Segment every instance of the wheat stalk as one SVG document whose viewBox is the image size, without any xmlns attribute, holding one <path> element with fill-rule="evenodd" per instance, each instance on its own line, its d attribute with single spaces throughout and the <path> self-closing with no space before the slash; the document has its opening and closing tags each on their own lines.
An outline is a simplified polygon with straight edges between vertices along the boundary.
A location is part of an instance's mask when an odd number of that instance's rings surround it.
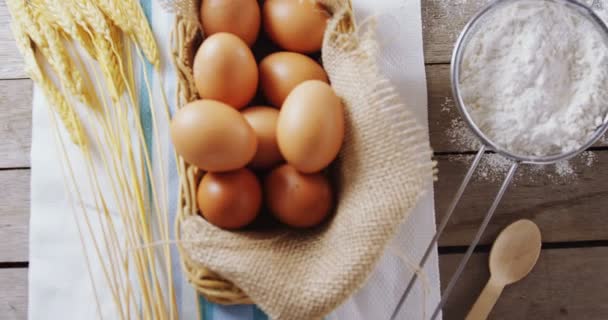
<svg viewBox="0 0 608 320">
<path fill-rule="evenodd" d="M 87 29 L 89 33 L 93 33 L 108 39 L 112 38 L 109 24 L 103 12 L 90 0 L 67 0 L 71 12 L 75 18 L 77 23 Z M 104 1 L 98 1 L 99 5 Z"/>
<path fill-rule="evenodd" d="M 98 4 L 101 10 L 124 32 L 131 35 L 136 38 L 138 44 L 144 53 L 149 62 L 157 68 L 160 62 L 158 48 L 152 32 L 139 3 L 133 0 L 99 0 Z"/>
<path fill-rule="evenodd" d="M 134 34 L 136 38 L 138 43 L 149 62 L 158 69 L 160 65 L 160 61 L 158 49 L 153 35 L 149 25 L 145 19 L 140 19 L 141 22 L 135 25 Z M 141 13 L 141 10 L 138 11 Z"/>
<path fill-rule="evenodd" d="M 118 2 L 123 6 L 124 10 L 123 12 L 129 17 L 133 17 L 133 23 L 131 33 L 137 40 L 137 42 L 146 57 L 151 64 L 157 67 L 159 66 L 159 53 L 154 36 L 141 7 L 139 3 L 133 0 L 109 0 L 112 2 Z"/>
<path fill-rule="evenodd" d="M 133 30 L 132 21 L 125 11 L 121 1 L 113 0 L 98 0 L 97 4 L 102 11 L 121 29 L 126 32 L 130 32 Z"/>
<path fill-rule="evenodd" d="M 63 42 L 59 33 L 56 29 L 48 27 L 49 22 L 42 13 L 47 11 L 40 6 L 34 6 L 30 5 L 23 0 L 8 0 L 7 3 L 14 18 L 21 27 L 36 45 L 36 48 L 40 51 L 54 71 L 62 87 L 84 104 L 91 106 L 97 106 L 96 99 L 87 90 L 87 85 L 80 72 L 75 68 L 71 68 L 73 61 L 65 50 Z"/>
<path fill-rule="evenodd" d="M 125 89 L 125 85 L 120 68 L 121 68 L 118 62 L 118 58 L 112 47 L 112 42 L 109 41 L 104 37 L 97 36 L 95 40 L 95 49 L 100 68 L 107 82 L 110 96 L 115 102 L 119 100 Z"/>
<path fill-rule="evenodd" d="M 108 21 L 101 10 L 97 7 L 89 0 L 67 0 L 68 6 L 70 12 L 74 17 L 79 29 L 88 34 L 93 40 L 93 46 L 94 56 L 97 60 L 107 82 L 110 96 L 114 101 L 118 101 L 124 91 L 125 87 L 118 61 L 121 57 L 122 43 L 119 29 Z"/>
<path fill-rule="evenodd" d="M 134 79 L 132 46 L 136 44 L 140 49 L 134 51 L 143 65 L 144 57 L 159 69 L 160 63 L 158 48 L 140 5 L 134 1 L 102 0 L 98 2 L 90 0 L 7 0 L 13 17 L 13 32 L 26 62 L 27 73 L 38 84 L 54 107 L 52 118 L 59 116 L 74 142 L 80 144 L 84 159 L 88 188 L 81 185 L 75 174 L 61 134 L 57 134 L 59 142 L 57 146 L 64 156 L 66 180 L 80 205 L 75 218 L 82 237 L 89 236 L 93 243 L 94 254 L 102 268 L 106 286 L 112 295 L 120 319 L 177 319 L 175 294 L 171 277 L 173 272 L 169 245 L 168 196 L 165 174 L 166 167 L 159 143 L 158 121 L 169 121 L 168 107 L 163 90 L 164 118 L 157 120 L 151 86 L 144 67 L 145 90 L 152 104 L 151 108 L 157 164 L 152 163 L 142 128 Z M 81 109 L 82 119 L 86 119 L 92 140 L 88 141 L 78 114 L 68 98 L 68 94 L 90 106 L 94 104 L 99 92 L 99 109 Z M 88 71 L 74 46 L 68 46 L 72 40 L 81 45 L 98 64 L 87 63 Z M 94 209 L 85 206 L 80 190 L 92 190 Z M 45 62 L 50 66 L 62 88 L 63 92 L 55 86 L 53 78 L 43 66 Z M 97 176 L 108 177 L 110 187 L 103 190 Z M 148 244 L 158 242 L 156 237 L 160 237 L 163 247 L 158 251 Z M 110 201 L 119 208 L 118 215 L 111 213 L 108 208 Z M 96 222 L 103 232 L 97 236 L 91 227 Z M 94 83 L 82 76 L 80 70 L 94 76 Z M 155 164 L 160 170 L 160 179 L 153 175 Z M 152 220 L 157 224 L 158 236 L 153 233 Z M 118 234 L 115 223 L 120 224 L 124 234 Z M 38 60 L 33 50 L 39 50 L 43 59 Z M 84 252 L 88 264 L 90 253 Z M 126 100 L 120 95 L 127 91 Z M 134 251 L 127 248 L 144 248 Z M 122 46 L 125 39 L 129 42 Z"/>
<path fill-rule="evenodd" d="M 123 45 L 123 41 L 121 32 L 119 28 L 113 24 L 109 23 L 110 27 L 110 39 L 112 40 L 107 43 L 109 47 L 112 51 L 110 58 L 111 63 L 107 65 L 110 67 L 109 74 L 111 74 L 115 82 L 115 86 L 118 93 L 121 94 L 125 91 L 125 87 L 126 85 L 123 76 L 124 73 L 123 68 L 119 61 L 122 59 Z"/>
<path fill-rule="evenodd" d="M 76 24 L 77 19 L 72 16 L 72 12 L 68 8 L 65 1 L 55 0 L 45 0 L 47 4 L 44 8 L 47 10 L 42 12 L 42 13 L 52 27 L 66 33 L 71 37 L 80 43 L 90 56 L 94 57 L 93 43 L 90 37 L 79 29 L 77 22 Z M 30 4 L 35 7 L 43 7 L 43 1 L 41 0 L 30 0 Z"/>
<path fill-rule="evenodd" d="M 22 55 L 23 55 L 26 73 L 38 84 L 50 100 L 52 105 L 55 109 L 62 121 L 73 142 L 78 145 L 85 145 L 86 141 L 85 134 L 79 119 L 74 110 L 69 104 L 64 96 L 52 82 L 45 77 L 39 65 L 34 52 L 31 46 L 31 41 L 21 26 L 14 21 L 10 23 L 13 32 L 17 46 Z M 14 10 L 15 6 L 10 8 Z"/>
</svg>

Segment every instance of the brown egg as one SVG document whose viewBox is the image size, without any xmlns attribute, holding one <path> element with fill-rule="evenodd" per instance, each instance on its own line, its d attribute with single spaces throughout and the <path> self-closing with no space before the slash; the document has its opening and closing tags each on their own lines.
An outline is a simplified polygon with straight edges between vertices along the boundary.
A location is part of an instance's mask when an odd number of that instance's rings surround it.
<svg viewBox="0 0 608 320">
<path fill-rule="evenodd" d="M 258 82 L 258 71 L 256 62 L 252 53 L 246 43 L 236 36 L 228 33 L 217 33 L 207 38 L 202 44 L 195 55 L 193 67 L 194 81 L 200 97 L 204 99 L 211 99 L 223 102 L 237 109 L 244 107 L 256 94 Z"/>
<path fill-rule="evenodd" d="M 330 86 L 324 82 L 316 80 L 308 80 L 297 86 L 287 97 L 280 112 L 277 128 L 277 141 L 281 152 L 285 159 L 299 171 L 307 173 L 317 172 L 328 166 L 336 157 L 341 147 L 344 137 L 344 114 L 343 105 Z"/>
<path fill-rule="evenodd" d="M 256 134 L 258 142 L 258 146 L 256 154 L 250 164 L 250 166 L 256 169 L 269 169 L 284 160 L 278 148 L 276 137 L 277 122 L 279 115 L 279 111 L 274 108 L 262 106 L 246 108 L 242 113 L 245 118 L 251 126 Z"/>
<path fill-rule="evenodd" d="M 291 52 L 279 52 L 270 55 L 264 58 L 259 65 L 260 86 L 264 95 L 271 104 L 280 108 L 289 93 L 299 84 L 307 80 L 319 80 L 328 83 L 328 78 L 322 67 L 312 59 L 305 55 Z"/>
<path fill-rule="evenodd" d="M 257 147 L 257 139 L 254 131 L 242 115 L 233 108 L 223 103 L 212 100 L 197 100 L 186 105 L 177 112 L 172 119 L 170 128 L 172 140 L 178 154 L 182 156 L 186 162 L 194 165 L 203 170 L 215 172 L 236 170 L 246 166 L 255 155 Z"/>
<path fill-rule="evenodd" d="M 319 173 L 311 174 L 306 174 L 298 172 L 295 168 L 289 165 L 282 165 L 271 172 L 266 178 L 264 182 L 264 188 L 266 204 L 275 217 L 283 223 L 293 227 L 304 228 L 315 226 L 322 222 L 330 212 L 332 204 L 332 193 L 330 185 L 326 177 Z"/>
<path fill-rule="evenodd" d="M 264 28 L 271 40 L 284 49 L 290 51 L 305 53 L 312 53 L 321 49 L 324 34 L 330 14 L 320 5 L 310 0 L 266 0 L 262 10 Z"/>
<path fill-rule="evenodd" d="M 216 33 L 223 32 L 231 33 L 237 36 L 250 46 L 256 41 L 260 27 L 260 9 L 256 0 L 204 0 L 201 5 L 200 14 L 203 29 L 206 35 L 212 35 Z"/>
<path fill-rule="evenodd" d="M 256 176 L 247 169 L 239 169 L 239 170 L 221 173 L 207 173 L 200 182 L 197 194 L 197 202 L 203 216 L 211 223 L 221 228 L 228 229 L 236 229 L 244 227 L 253 221 L 260 211 L 262 196 L 261 188 Z"/>
</svg>

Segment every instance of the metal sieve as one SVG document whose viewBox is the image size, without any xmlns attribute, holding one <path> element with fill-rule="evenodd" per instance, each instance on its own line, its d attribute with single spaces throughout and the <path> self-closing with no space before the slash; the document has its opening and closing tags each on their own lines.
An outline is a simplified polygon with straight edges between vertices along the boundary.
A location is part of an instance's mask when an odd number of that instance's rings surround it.
<svg viewBox="0 0 608 320">
<path fill-rule="evenodd" d="M 502 183 L 500 188 L 467 250 L 460 262 L 455 272 L 444 290 L 439 303 L 434 310 L 431 319 L 436 319 L 446 302 L 452 290 L 465 267 L 475 248 L 488 225 L 494 213 L 520 165 L 525 164 L 540 165 L 553 163 L 574 157 L 590 147 L 608 130 L 608 119 L 605 115 L 602 125 L 596 127 L 594 133 L 588 141 L 576 150 L 568 152 L 546 156 L 526 156 L 513 153 L 500 146 L 493 141 L 476 125 L 463 100 L 460 89 L 460 69 L 464 53 L 471 38 L 479 30 L 483 30 L 486 15 L 508 4 L 525 0 L 494 0 L 478 12 L 465 26 L 456 43 L 451 62 L 451 80 L 453 96 L 457 107 L 468 126 L 482 143 L 482 147 L 478 151 L 472 163 L 451 202 L 446 213 L 442 219 L 434 236 L 424 252 L 419 264 L 422 269 L 436 245 L 439 238 L 443 232 L 480 162 L 486 151 L 491 151 L 513 161 Z M 605 36 L 608 43 L 608 26 L 595 14 L 591 8 L 574 0 L 541 0 L 562 5 L 571 10 L 575 11 L 593 23 Z M 390 320 L 395 320 L 404 302 L 410 293 L 418 275 L 414 273 L 391 316 Z"/>
</svg>

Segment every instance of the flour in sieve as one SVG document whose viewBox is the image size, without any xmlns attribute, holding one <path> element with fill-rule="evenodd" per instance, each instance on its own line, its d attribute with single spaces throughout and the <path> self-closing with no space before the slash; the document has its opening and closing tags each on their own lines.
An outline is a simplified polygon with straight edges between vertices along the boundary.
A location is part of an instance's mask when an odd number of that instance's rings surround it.
<svg viewBox="0 0 608 320">
<path fill-rule="evenodd" d="M 550 0 L 520 0 L 503 5 L 488 15 L 483 27 L 472 35 L 461 65 L 460 85 L 462 97 L 474 121 L 489 139 L 506 150 L 519 155 L 530 156 L 552 155 L 576 150 L 589 140 L 606 116 L 608 105 L 608 52 L 605 37 L 594 24 L 579 13 Z"/>
</svg>

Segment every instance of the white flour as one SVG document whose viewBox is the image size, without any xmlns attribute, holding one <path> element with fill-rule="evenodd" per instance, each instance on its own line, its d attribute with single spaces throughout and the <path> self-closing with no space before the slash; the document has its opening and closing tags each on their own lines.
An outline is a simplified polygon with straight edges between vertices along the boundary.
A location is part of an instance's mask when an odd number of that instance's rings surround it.
<svg viewBox="0 0 608 320">
<path fill-rule="evenodd" d="M 481 32 L 475 32 L 465 53 L 462 65 L 460 80 L 463 99 L 475 122 L 491 140 L 504 149 L 520 155 L 550 155 L 576 150 L 587 141 L 606 116 L 608 103 L 608 50 L 605 39 L 595 26 L 580 14 L 548 0 L 521 0 L 503 6 L 490 14 Z"/>
<path fill-rule="evenodd" d="M 515 184 L 522 182 L 527 183 L 533 182 L 537 177 L 546 176 L 552 181 L 556 183 L 561 183 L 571 181 L 578 178 L 576 171 L 583 171 L 586 167 L 590 167 L 598 160 L 595 151 L 585 151 L 575 158 L 568 160 L 564 160 L 551 165 L 541 165 L 525 166 L 530 171 L 523 170 L 521 174 L 518 173 L 515 177 Z M 446 117 L 451 119 L 449 125 L 446 129 L 445 134 L 449 142 L 458 150 L 473 151 L 478 150 L 481 145 L 478 139 L 467 126 L 458 113 L 451 98 L 446 97 L 441 106 L 440 112 Z M 506 158 L 497 154 L 491 153 L 486 153 L 482 159 L 476 172 L 475 177 L 480 180 L 485 181 L 499 182 L 503 180 L 512 162 Z M 452 161 L 470 165 L 473 155 L 453 155 L 448 158 Z M 608 135 L 606 135 L 604 140 L 608 141 Z"/>
</svg>

